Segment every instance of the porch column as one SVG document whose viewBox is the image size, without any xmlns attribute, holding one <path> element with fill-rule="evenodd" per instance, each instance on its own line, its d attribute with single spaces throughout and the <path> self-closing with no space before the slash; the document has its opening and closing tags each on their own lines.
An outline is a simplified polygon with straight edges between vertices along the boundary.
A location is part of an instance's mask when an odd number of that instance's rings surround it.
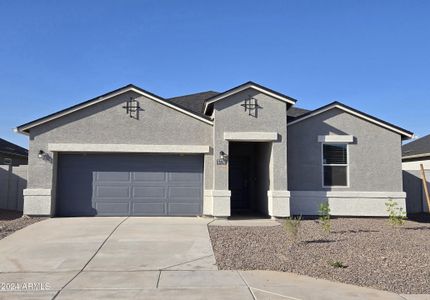
<svg viewBox="0 0 430 300">
<path fill-rule="evenodd" d="M 271 217 L 290 217 L 290 192 L 288 191 L 287 170 L 287 151 L 286 132 L 277 140 L 272 143 L 272 147 L 269 170 L 270 176 L 270 188 L 267 194 L 268 196 L 268 212 Z"/>
</svg>

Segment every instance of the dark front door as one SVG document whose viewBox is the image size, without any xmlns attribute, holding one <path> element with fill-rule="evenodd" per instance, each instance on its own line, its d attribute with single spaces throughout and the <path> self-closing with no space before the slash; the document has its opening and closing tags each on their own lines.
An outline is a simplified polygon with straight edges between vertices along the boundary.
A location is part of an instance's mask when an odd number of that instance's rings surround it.
<svg viewBox="0 0 430 300">
<path fill-rule="evenodd" d="M 229 160 L 229 188 L 231 192 L 231 210 L 246 210 L 250 209 L 249 204 L 249 157 L 243 156 L 232 156 Z"/>
</svg>

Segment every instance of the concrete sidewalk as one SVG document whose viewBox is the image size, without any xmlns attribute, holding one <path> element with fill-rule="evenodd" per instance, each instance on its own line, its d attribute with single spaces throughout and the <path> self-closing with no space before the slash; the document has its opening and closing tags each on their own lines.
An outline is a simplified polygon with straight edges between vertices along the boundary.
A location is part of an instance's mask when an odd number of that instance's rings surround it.
<svg viewBox="0 0 430 300">
<path fill-rule="evenodd" d="M 388 299 L 396 300 L 415 299 L 419 300 L 429 299 L 428 296 L 417 296 L 399 295 L 382 291 L 359 287 L 285 273 L 266 271 L 138 271 L 132 272 L 126 271 L 102 272 L 84 271 L 70 281 L 72 274 L 57 273 L 21 274 L 9 274 L 6 279 L 3 275 L 1 281 L 5 279 L 9 282 L 49 282 L 52 290 L 46 291 L 24 292 L 0 292 L 0 299 L 116 299 L 209 299 L 334 299 Z"/>
<path fill-rule="evenodd" d="M 0 299 L 132 299 L 136 298 L 151 299 L 324 299 L 430 299 L 425 296 L 401 296 L 391 293 L 285 273 L 266 271 L 218 271 L 209 238 L 207 224 L 213 220 L 201 218 L 65 218 L 63 219 L 50 219 L 30 226 L 0 241 L 0 289 L 9 290 L 0 292 Z"/>
</svg>

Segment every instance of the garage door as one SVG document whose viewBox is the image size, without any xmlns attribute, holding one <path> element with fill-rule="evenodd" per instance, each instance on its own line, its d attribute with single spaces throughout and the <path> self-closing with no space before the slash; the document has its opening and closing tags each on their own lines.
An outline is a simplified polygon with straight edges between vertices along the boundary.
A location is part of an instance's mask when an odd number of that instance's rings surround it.
<svg viewBox="0 0 430 300">
<path fill-rule="evenodd" d="M 58 216 L 89 216 L 166 215 L 176 215 L 187 216 L 200 215 L 202 211 L 202 183 L 203 157 L 199 155 L 168 155 L 110 154 L 60 154 L 58 161 L 56 211 Z"/>
</svg>

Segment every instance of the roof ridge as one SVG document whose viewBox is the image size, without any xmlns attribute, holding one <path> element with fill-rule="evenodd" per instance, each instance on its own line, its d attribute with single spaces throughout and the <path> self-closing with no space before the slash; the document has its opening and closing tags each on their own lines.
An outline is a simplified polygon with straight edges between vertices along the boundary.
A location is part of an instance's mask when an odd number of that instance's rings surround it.
<svg viewBox="0 0 430 300">
<path fill-rule="evenodd" d="M 202 94 L 209 93 L 219 94 L 219 92 L 211 90 L 207 90 L 209 91 L 206 91 L 194 93 L 178 96 L 177 96 L 166 98 L 165 99 L 169 100 L 179 98 L 193 96 Z"/>
</svg>

